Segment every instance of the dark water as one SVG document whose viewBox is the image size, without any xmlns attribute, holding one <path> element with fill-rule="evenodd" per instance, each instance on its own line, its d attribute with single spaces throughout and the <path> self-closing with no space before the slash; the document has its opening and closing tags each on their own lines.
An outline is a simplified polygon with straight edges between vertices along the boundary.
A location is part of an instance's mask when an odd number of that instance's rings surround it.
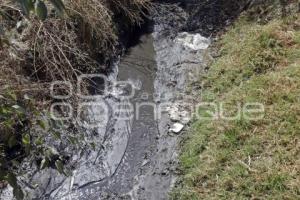
<svg viewBox="0 0 300 200">
<path fill-rule="evenodd" d="M 153 107 L 149 106 L 142 106 L 142 103 L 152 104 L 153 102 L 155 71 L 155 66 L 156 64 L 154 60 L 155 52 L 154 52 L 152 36 L 150 35 L 145 35 L 140 38 L 141 43 L 131 48 L 121 60 L 119 67 L 119 71 L 118 80 L 121 81 L 130 82 L 134 88 L 131 87 L 131 92 L 135 93 L 133 97 L 129 99 L 130 102 L 133 106 L 135 111 L 134 118 L 132 121 L 126 152 L 123 160 L 115 175 L 111 177 L 108 184 L 104 186 L 112 192 L 119 195 L 128 193 L 133 187 L 135 181 L 134 178 L 139 173 L 139 169 L 147 156 L 147 152 L 150 150 L 151 146 L 155 144 L 155 138 L 157 135 L 157 129 L 156 122 L 154 119 Z M 140 117 L 137 120 L 137 109 Z"/>
<path fill-rule="evenodd" d="M 156 75 L 156 70 L 155 53 L 153 45 L 153 39 L 151 34 L 142 35 L 139 43 L 128 50 L 126 54 L 122 57 L 118 66 L 118 73 L 117 84 L 124 86 L 123 96 L 129 95 L 129 97 L 125 97 L 121 100 L 124 105 L 128 104 L 132 105 L 133 111 L 128 113 L 132 115 L 132 119 L 128 120 L 127 135 L 126 141 L 119 141 L 111 144 L 115 145 L 126 142 L 126 147 L 117 152 L 117 154 L 122 155 L 122 159 L 113 161 L 118 163 L 115 171 L 111 173 L 111 175 L 103 180 L 79 189 L 87 191 L 95 189 L 93 193 L 87 192 L 87 196 L 81 196 L 80 199 L 137 199 L 131 194 L 137 183 L 137 178 L 142 172 L 142 168 L 148 160 L 152 152 L 155 151 L 156 147 L 158 131 L 157 122 L 154 117 L 154 82 Z M 113 160 L 118 158 L 111 157 L 107 159 Z"/>
</svg>

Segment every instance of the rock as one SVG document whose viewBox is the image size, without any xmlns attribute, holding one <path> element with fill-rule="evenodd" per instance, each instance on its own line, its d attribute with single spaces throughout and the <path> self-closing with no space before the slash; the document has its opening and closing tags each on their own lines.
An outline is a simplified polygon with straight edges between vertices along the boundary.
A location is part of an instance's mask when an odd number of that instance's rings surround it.
<svg viewBox="0 0 300 200">
<path fill-rule="evenodd" d="M 169 130 L 175 133 L 179 133 L 183 130 L 184 126 L 184 125 L 180 123 L 177 123 L 173 124 L 171 128 Z"/>
</svg>

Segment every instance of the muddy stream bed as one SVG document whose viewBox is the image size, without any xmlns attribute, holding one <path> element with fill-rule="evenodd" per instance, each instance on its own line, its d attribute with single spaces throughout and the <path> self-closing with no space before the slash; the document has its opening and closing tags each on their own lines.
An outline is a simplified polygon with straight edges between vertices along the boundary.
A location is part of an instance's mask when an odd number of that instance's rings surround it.
<svg viewBox="0 0 300 200">
<path fill-rule="evenodd" d="M 65 151 L 70 152 L 71 156 L 70 162 L 73 166 L 72 176 L 66 177 L 51 168 L 40 171 L 34 166 L 23 166 L 29 170 L 20 180 L 28 194 L 27 199 L 73 200 L 127 199 L 140 200 L 162 200 L 168 198 L 168 194 L 176 179 L 176 171 L 178 160 L 178 144 L 182 133 L 190 122 L 197 94 L 193 94 L 193 83 L 198 80 L 198 75 L 204 72 L 206 51 L 211 41 L 199 34 L 170 31 L 175 28 L 169 26 L 167 13 L 162 15 L 165 19 L 155 18 L 152 33 L 142 35 L 136 45 L 128 49 L 124 55 L 112 67 L 112 72 L 106 77 L 107 87 L 105 95 L 93 99 L 86 121 L 97 122 L 99 126 L 85 132 L 85 139 L 95 142 L 96 150 L 89 149 L 81 154 L 65 147 Z M 12 192 L 10 187 L 0 195 L 1 199 L 12 199 Z"/>
<path fill-rule="evenodd" d="M 197 79 L 197 75 L 203 71 L 204 50 L 208 47 L 210 41 L 198 34 L 180 33 L 174 38 L 165 37 L 160 25 L 156 26 L 152 34 L 146 34 L 141 36 L 137 45 L 131 47 L 116 66 L 115 70 L 108 80 L 112 82 L 113 86 L 104 100 L 112 111 L 105 129 L 98 129 L 98 134 L 107 133 L 101 136 L 103 148 L 100 156 L 86 155 L 86 163 L 77 169 L 72 178 L 66 181 L 51 194 L 49 199 L 76 199 L 80 200 L 117 199 L 156 200 L 167 199 L 170 190 L 176 179 L 176 174 L 178 151 L 178 145 L 180 134 L 191 120 L 192 106 L 195 102 L 194 94 L 188 94 L 188 89 L 191 83 Z M 95 160 L 92 164 L 88 160 Z M 69 181 L 68 187 L 64 186 Z"/>
</svg>

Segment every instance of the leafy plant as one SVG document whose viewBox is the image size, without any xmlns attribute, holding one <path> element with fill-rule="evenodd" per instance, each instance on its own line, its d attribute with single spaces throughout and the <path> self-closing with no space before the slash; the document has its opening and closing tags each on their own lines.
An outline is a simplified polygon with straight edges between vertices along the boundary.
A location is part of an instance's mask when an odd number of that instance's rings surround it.
<svg viewBox="0 0 300 200">
<path fill-rule="evenodd" d="M 0 140 L 0 182 L 4 181 L 10 184 L 13 188 L 14 195 L 18 200 L 24 198 L 23 192 L 18 182 L 17 177 L 21 172 L 20 165 L 25 158 L 30 162 L 34 162 L 42 169 L 48 167 L 52 167 L 56 169 L 61 173 L 67 175 L 67 173 L 64 167 L 63 162 L 64 158 L 61 156 L 53 149 L 45 143 L 46 136 L 42 133 L 52 133 L 55 139 L 58 134 L 50 128 L 49 123 L 54 123 L 46 120 L 43 113 L 36 110 L 34 105 L 34 101 L 26 95 L 19 99 L 14 93 L 8 92 L 4 95 L 0 95 L 0 133 L 1 131 Z"/>
<path fill-rule="evenodd" d="M 31 12 L 34 12 L 36 15 L 40 20 L 44 20 L 47 18 L 48 14 L 48 9 L 45 2 L 42 0 L 18 0 L 25 15 L 28 16 L 29 16 Z M 48 1 L 52 4 L 59 15 L 62 15 L 65 9 L 63 2 L 60 0 L 50 0 Z"/>
</svg>

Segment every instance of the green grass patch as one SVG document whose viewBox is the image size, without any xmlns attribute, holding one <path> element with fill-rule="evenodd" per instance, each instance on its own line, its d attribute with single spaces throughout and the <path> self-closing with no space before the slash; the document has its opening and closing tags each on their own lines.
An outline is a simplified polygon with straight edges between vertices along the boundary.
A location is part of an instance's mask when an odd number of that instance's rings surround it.
<svg viewBox="0 0 300 200">
<path fill-rule="evenodd" d="M 274 19 L 264 24 L 249 21 L 242 16 L 222 38 L 219 43 L 220 47 L 220 56 L 212 64 L 207 74 L 200 79 L 204 81 L 204 90 L 202 101 L 225 103 L 226 113 L 235 113 L 237 103 L 243 106 L 248 103 L 261 103 L 264 107 L 263 118 L 252 120 L 256 117 L 262 113 L 245 112 L 251 119 L 244 114 L 239 118 L 235 120 L 218 119 L 214 120 L 197 119 L 183 143 L 180 159 L 182 173 L 179 182 L 171 194 L 170 199 L 291 199 L 300 199 L 300 193 L 300 88 L 300 18 L 297 14 L 284 19 Z M 207 116 L 206 110 L 200 110 L 201 116 Z"/>
</svg>

